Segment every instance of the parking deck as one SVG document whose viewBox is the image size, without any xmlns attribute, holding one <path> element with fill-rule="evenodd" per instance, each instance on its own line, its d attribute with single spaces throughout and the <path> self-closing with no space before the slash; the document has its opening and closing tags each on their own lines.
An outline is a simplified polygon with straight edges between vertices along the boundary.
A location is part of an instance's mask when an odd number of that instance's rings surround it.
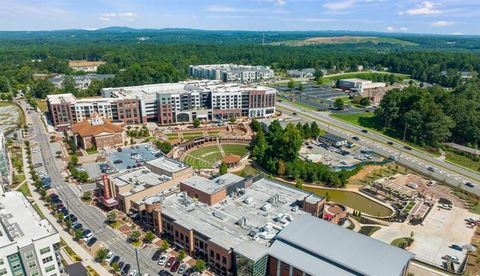
<svg viewBox="0 0 480 276">
<path fill-rule="evenodd" d="M 153 146 L 149 144 L 140 144 L 142 145 L 137 145 L 125 147 L 121 148 L 121 151 L 114 149 L 107 152 L 108 163 L 111 167 L 115 168 L 116 171 L 121 172 L 133 167 L 137 167 L 138 165 L 155 159 L 161 156 L 163 154 Z"/>
</svg>

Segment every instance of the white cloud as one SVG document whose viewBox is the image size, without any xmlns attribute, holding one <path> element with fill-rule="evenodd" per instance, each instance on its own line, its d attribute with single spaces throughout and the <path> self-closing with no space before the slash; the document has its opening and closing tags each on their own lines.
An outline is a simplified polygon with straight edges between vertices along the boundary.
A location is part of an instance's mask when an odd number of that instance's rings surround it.
<svg viewBox="0 0 480 276">
<path fill-rule="evenodd" d="M 410 14 L 411 15 L 425 15 L 438 14 L 442 12 L 434 7 L 436 6 L 433 2 L 427 1 L 423 1 L 419 5 L 418 4 L 416 8 L 407 10 L 406 13 Z"/>
<path fill-rule="evenodd" d="M 351 8 L 357 1 L 355 0 L 343 0 L 341 1 L 335 1 L 328 2 L 324 4 L 323 5 L 324 8 L 330 10 L 343 10 Z"/>
<path fill-rule="evenodd" d="M 104 13 L 100 15 L 100 20 L 105 21 L 109 21 L 112 19 L 119 19 L 127 21 L 133 21 L 137 14 L 132 12 L 126 12 L 122 13 Z"/>
<path fill-rule="evenodd" d="M 431 25 L 435 27 L 446 27 L 450 26 L 454 24 L 454 22 L 448 21 L 436 21 L 438 22 L 433 22 Z"/>
<path fill-rule="evenodd" d="M 387 29 L 386 30 L 389 32 L 407 32 L 408 30 L 408 28 L 404 27 L 394 28 L 396 27 L 389 26 L 385 28 Z"/>
<path fill-rule="evenodd" d="M 227 13 L 233 13 L 238 11 L 237 9 L 230 6 L 216 5 L 210 5 L 206 7 L 205 10 L 210 12 Z"/>
<path fill-rule="evenodd" d="M 286 1 L 284 0 L 275 0 L 275 4 L 279 6 L 282 6 L 286 4 Z"/>
<path fill-rule="evenodd" d="M 463 35 L 463 33 L 459 32 L 455 32 L 450 34 L 454 35 Z"/>
</svg>

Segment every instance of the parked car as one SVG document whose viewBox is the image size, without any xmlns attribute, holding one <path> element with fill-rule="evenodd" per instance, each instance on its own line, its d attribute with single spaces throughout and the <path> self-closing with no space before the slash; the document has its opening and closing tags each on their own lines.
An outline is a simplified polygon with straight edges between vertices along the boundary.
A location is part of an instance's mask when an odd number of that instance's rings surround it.
<svg viewBox="0 0 480 276">
<path fill-rule="evenodd" d="M 119 159 L 116 160 L 112 163 L 117 164 L 123 163 L 123 161 Z"/>
<path fill-rule="evenodd" d="M 130 276 L 137 276 L 138 274 L 136 270 L 134 270 L 130 271 L 131 272 L 127 275 Z"/>
<path fill-rule="evenodd" d="M 109 263 L 110 266 L 114 264 L 114 263 L 118 263 L 120 259 L 120 257 L 116 255 L 115 255 Z"/>
<path fill-rule="evenodd" d="M 86 236 L 87 234 L 91 233 L 91 230 L 87 229 L 84 229 L 82 232 L 82 238 Z"/>
<path fill-rule="evenodd" d="M 72 224 L 73 229 L 82 229 L 83 227 L 82 223 L 77 222 L 77 224 L 76 222 L 73 226 Z"/>
<path fill-rule="evenodd" d="M 359 137 L 354 136 L 353 135 L 352 140 L 359 141 L 360 140 Z"/>
<path fill-rule="evenodd" d="M 463 251 L 463 247 L 459 245 L 455 244 L 453 244 L 449 247 L 455 250 L 462 251 Z"/>
<path fill-rule="evenodd" d="M 91 237 L 87 242 L 87 246 L 90 247 L 94 245 L 97 241 L 97 238 L 95 237 Z"/>
<path fill-rule="evenodd" d="M 169 256 L 163 255 L 159 257 L 158 261 L 158 265 L 161 265 L 162 266 L 166 264 L 168 257 Z"/>
<path fill-rule="evenodd" d="M 109 264 L 110 264 L 113 259 L 115 256 L 114 252 L 110 251 L 109 251 L 105 258 L 105 262 Z"/>
<path fill-rule="evenodd" d="M 89 232 L 89 233 L 85 235 L 82 239 L 85 243 L 86 242 L 91 238 L 93 237 L 93 233 Z"/>
<path fill-rule="evenodd" d="M 167 261 L 165 266 L 166 268 L 170 268 L 173 264 L 175 261 L 175 257 L 170 257 Z"/>
<path fill-rule="evenodd" d="M 152 256 L 152 260 L 155 261 L 159 260 L 160 257 L 162 252 L 161 250 L 157 250 Z"/>
<path fill-rule="evenodd" d="M 176 273 L 179 268 L 180 264 L 180 262 L 179 261 L 175 261 L 173 265 L 171 266 L 170 271 L 171 272 Z"/>
<path fill-rule="evenodd" d="M 125 264 L 123 268 L 121 270 L 121 274 L 123 275 L 127 275 L 129 271 L 131 266 L 129 265 L 131 264 L 126 263 L 128 264 Z"/>
<path fill-rule="evenodd" d="M 159 273 L 160 276 L 173 276 L 173 274 L 172 274 L 166 270 L 161 270 Z"/>
<path fill-rule="evenodd" d="M 188 265 L 186 264 L 182 264 L 179 268 L 177 272 L 178 274 L 182 274 L 186 272 L 188 268 Z"/>
</svg>

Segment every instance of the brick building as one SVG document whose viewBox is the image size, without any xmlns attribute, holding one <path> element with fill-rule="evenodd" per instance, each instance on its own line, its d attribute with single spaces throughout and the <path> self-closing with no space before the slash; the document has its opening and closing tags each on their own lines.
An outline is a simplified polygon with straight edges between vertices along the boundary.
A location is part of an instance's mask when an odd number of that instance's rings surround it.
<svg viewBox="0 0 480 276">
<path fill-rule="evenodd" d="M 72 128 L 72 132 L 77 146 L 84 149 L 88 149 L 92 148 L 101 149 L 110 147 L 114 147 L 123 146 L 123 127 L 119 125 L 114 124 L 107 120 L 102 119 L 99 115 L 95 115 L 90 119 L 84 120 L 79 123 L 73 124 Z"/>
</svg>

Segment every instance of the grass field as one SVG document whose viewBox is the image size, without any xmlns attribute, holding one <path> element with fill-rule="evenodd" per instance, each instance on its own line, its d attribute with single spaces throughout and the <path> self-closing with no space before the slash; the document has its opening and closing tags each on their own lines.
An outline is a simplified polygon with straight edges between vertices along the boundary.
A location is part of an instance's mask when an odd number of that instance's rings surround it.
<svg viewBox="0 0 480 276">
<path fill-rule="evenodd" d="M 377 44 L 381 43 L 385 43 L 398 45 L 405 46 L 413 46 L 417 45 L 415 43 L 395 38 L 385 37 L 363 36 L 335 36 L 331 37 L 314 37 L 298 40 L 291 40 L 272 43 L 275 45 L 301 46 L 315 45 L 326 44 L 348 44 L 371 43 Z"/>
<path fill-rule="evenodd" d="M 374 117 L 374 113 L 370 112 L 369 113 L 365 112 L 366 113 L 348 114 L 331 114 L 331 116 L 340 119 L 349 123 L 357 125 L 362 127 L 374 129 L 378 129 L 380 125 L 376 118 Z"/>
<path fill-rule="evenodd" d="M 468 154 L 464 154 L 453 149 L 449 147 L 445 147 L 443 150 L 445 151 L 446 155 L 446 160 L 448 161 L 459 165 L 476 171 L 480 171 L 480 158 L 471 156 Z"/>
<path fill-rule="evenodd" d="M 202 131 L 198 131 L 196 132 L 183 132 L 183 137 L 185 140 L 189 140 L 193 139 L 204 136 Z"/>
<path fill-rule="evenodd" d="M 406 74 L 387 72 L 350 72 L 352 73 L 347 73 L 330 76 L 326 76 L 321 79 L 321 83 L 324 84 L 329 84 L 340 79 L 358 78 L 363 79 L 369 79 L 374 75 L 382 75 L 389 74 L 387 75 L 393 74 L 401 80 L 408 79 L 410 76 Z"/>
<path fill-rule="evenodd" d="M 36 99 L 35 101 L 38 107 L 41 111 L 42 112 L 47 112 L 48 110 L 48 108 L 46 100 L 40 99 Z"/>
<path fill-rule="evenodd" d="M 217 144 L 200 148 L 191 152 L 185 157 L 184 161 L 188 164 L 197 169 L 211 168 L 219 161 L 223 159 L 223 157 Z M 226 155 L 233 154 L 243 156 L 248 150 L 246 145 L 230 144 L 222 145 L 222 146 Z"/>
<path fill-rule="evenodd" d="M 179 139 L 178 138 L 178 133 L 170 133 L 166 134 L 166 136 L 168 139 L 169 140 Z"/>
<path fill-rule="evenodd" d="M 27 184 L 28 183 L 23 183 L 25 184 L 22 184 L 18 190 L 24 194 L 24 196 L 28 197 L 32 197 L 31 191 L 30 190 Z"/>
</svg>

